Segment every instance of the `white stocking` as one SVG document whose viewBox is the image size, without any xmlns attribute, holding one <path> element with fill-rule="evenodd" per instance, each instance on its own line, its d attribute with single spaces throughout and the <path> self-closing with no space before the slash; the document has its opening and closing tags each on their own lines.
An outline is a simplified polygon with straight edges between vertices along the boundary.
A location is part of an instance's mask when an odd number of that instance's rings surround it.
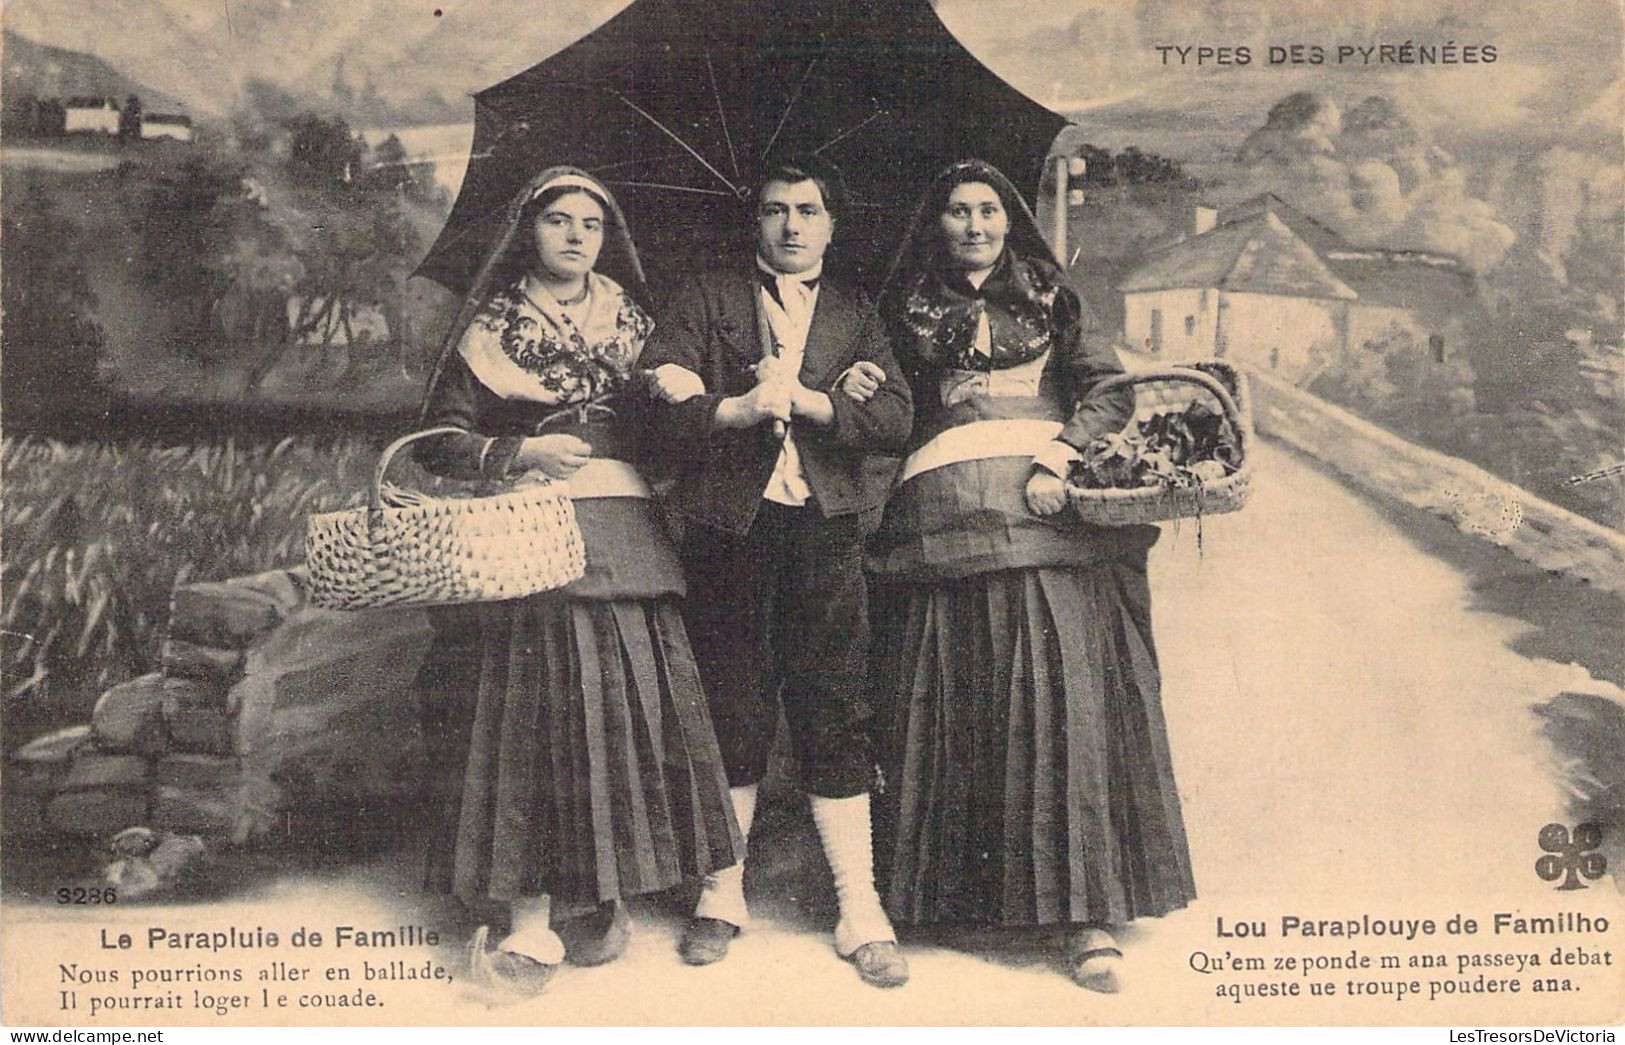
<svg viewBox="0 0 1625 1045">
<path fill-rule="evenodd" d="M 511 903 L 512 932 L 498 944 L 500 949 L 521 954 L 543 964 L 552 965 L 563 962 L 565 951 L 563 943 L 550 927 L 550 896 L 517 898 Z"/>
<path fill-rule="evenodd" d="M 870 815 L 870 796 L 865 794 L 838 799 L 810 796 L 811 809 L 833 876 L 839 904 L 839 919 L 835 932 L 837 953 L 847 957 L 866 943 L 887 941 L 895 942 L 895 934 L 882 906 L 875 886 Z"/>
<path fill-rule="evenodd" d="M 741 852 L 739 862 L 705 877 L 694 917 L 712 918 L 727 922 L 742 929 L 748 924 L 749 915 L 743 890 L 745 853 Z M 730 788 L 730 797 L 747 851 L 750 831 L 757 799 L 757 785 Z"/>
</svg>

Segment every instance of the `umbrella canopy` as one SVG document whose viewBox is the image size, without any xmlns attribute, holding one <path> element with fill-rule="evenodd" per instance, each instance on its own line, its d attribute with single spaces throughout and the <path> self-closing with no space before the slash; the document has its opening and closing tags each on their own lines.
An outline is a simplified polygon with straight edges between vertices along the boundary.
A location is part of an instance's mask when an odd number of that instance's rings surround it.
<svg viewBox="0 0 1625 1045">
<path fill-rule="evenodd" d="M 466 289 L 510 198 L 539 170 L 562 163 L 583 167 L 608 184 L 620 201 L 656 287 L 746 248 L 748 186 L 764 155 L 788 152 L 813 153 L 843 168 L 854 211 L 839 227 L 830 263 L 871 288 L 878 280 L 919 193 L 941 167 L 971 155 L 990 161 L 1029 191 L 1038 184 L 1042 160 L 1065 121 L 1008 85 L 974 58 L 940 22 L 927 0 L 637 0 L 600 28 L 532 68 L 477 94 L 472 160 L 452 213 L 418 272 L 459 293 Z"/>
</svg>

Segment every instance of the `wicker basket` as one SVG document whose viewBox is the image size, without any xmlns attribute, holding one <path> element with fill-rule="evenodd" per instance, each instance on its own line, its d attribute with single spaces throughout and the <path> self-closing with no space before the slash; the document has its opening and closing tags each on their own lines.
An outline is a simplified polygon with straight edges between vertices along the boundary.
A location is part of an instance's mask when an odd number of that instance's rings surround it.
<svg viewBox="0 0 1625 1045">
<path fill-rule="evenodd" d="M 1204 481 L 1189 487 L 1158 487 L 1090 489 L 1067 483 L 1068 499 L 1075 513 L 1090 523 L 1107 526 L 1120 526 L 1218 514 L 1239 510 L 1246 502 L 1251 491 L 1252 465 L 1248 455 L 1253 434 L 1250 404 L 1244 377 L 1233 366 L 1216 360 L 1115 376 L 1097 385 L 1096 393 L 1131 385 L 1136 391 L 1137 409 L 1129 427 L 1134 427 L 1145 417 L 1184 410 L 1194 399 L 1208 395 L 1216 401 L 1235 432 L 1240 459 L 1239 469 L 1221 479 Z"/>
<path fill-rule="evenodd" d="M 455 499 L 431 498 L 411 492 L 397 498 L 385 490 L 384 475 L 395 454 L 412 441 L 462 430 L 443 426 L 399 438 L 384 449 L 372 478 L 368 506 L 312 516 L 307 522 L 306 555 L 313 601 L 321 607 L 346 610 L 401 605 L 441 605 L 514 599 L 561 587 L 584 576 L 585 550 L 572 503 L 562 482 L 534 482 L 494 496 Z"/>
</svg>

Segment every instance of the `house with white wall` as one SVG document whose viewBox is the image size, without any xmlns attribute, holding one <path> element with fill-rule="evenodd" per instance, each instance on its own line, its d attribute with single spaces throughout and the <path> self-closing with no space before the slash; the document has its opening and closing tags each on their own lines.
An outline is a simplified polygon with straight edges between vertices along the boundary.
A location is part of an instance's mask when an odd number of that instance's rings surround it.
<svg viewBox="0 0 1625 1045">
<path fill-rule="evenodd" d="M 1396 327 L 1441 358 L 1474 294 L 1473 275 L 1447 254 L 1352 247 L 1335 232 L 1267 193 L 1223 212 L 1197 207 L 1190 229 L 1161 243 L 1118 286 L 1124 296 L 1124 340 L 1133 349 L 1170 362 L 1218 356 L 1305 382 L 1335 354 L 1387 338 Z"/>
<path fill-rule="evenodd" d="M 64 133 L 87 133 L 111 135 L 118 135 L 121 109 L 116 100 L 108 97 L 72 97 L 64 103 L 65 118 Z"/>
<path fill-rule="evenodd" d="M 181 114 L 157 113 L 144 113 L 141 118 L 141 137 L 145 140 L 168 139 L 183 142 L 191 142 L 193 134 L 191 118 Z"/>
</svg>

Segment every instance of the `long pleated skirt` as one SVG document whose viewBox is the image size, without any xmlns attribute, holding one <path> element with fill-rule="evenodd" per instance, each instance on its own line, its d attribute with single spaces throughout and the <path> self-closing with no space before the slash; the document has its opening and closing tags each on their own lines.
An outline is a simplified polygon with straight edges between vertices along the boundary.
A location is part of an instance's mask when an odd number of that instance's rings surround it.
<svg viewBox="0 0 1625 1045">
<path fill-rule="evenodd" d="M 874 702 L 882 721 L 886 787 L 877 804 L 877 850 L 883 896 L 892 917 L 902 924 L 951 923 L 1021 926 L 1124 922 L 1185 907 L 1196 894 L 1164 721 L 1143 556 L 1138 564 L 1113 560 L 1090 566 L 999 570 L 960 579 L 886 589 L 877 600 Z"/>
<path fill-rule="evenodd" d="M 444 631 L 428 733 L 442 741 L 433 759 L 442 767 L 439 844 L 430 859 L 430 884 L 471 902 L 550 894 L 558 904 L 578 906 L 652 892 L 733 864 L 742 852 L 721 759 L 675 597 L 582 600 L 553 593 L 462 610 L 462 625 Z"/>
</svg>

